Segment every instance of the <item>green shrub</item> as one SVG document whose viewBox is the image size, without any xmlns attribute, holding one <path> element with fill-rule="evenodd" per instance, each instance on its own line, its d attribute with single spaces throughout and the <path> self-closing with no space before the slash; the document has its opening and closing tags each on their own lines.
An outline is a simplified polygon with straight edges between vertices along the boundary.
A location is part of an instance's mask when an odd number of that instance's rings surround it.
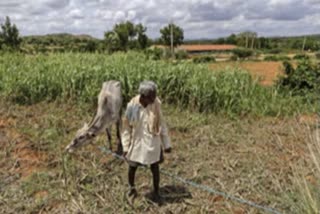
<svg viewBox="0 0 320 214">
<path fill-rule="evenodd" d="M 272 56 L 267 56 L 263 59 L 266 61 L 286 61 L 290 60 L 290 57 L 286 56 L 270 55 Z"/>
<path fill-rule="evenodd" d="M 212 56 L 199 56 L 195 58 L 193 58 L 193 62 L 196 63 L 207 63 L 214 62 L 217 60 Z"/>
<path fill-rule="evenodd" d="M 175 52 L 175 58 L 179 60 L 187 59 L 188 57 L 188 53 L 186 51 L 182 50 L 179 50 Z"/>
<path fill-rule="evenodd" d="M 304 60 L 300 61 L 296 69 L 294 69 L 292 65 L 288 62 L 283 62 L 284 69 L 286 76 L 283 77 L 279 79 L 278 84 L 281 88 L 287 89 L 294 92 L 294 94 L 298 94 L 319 93 L 320 91 L 320 69 L 319 65 L 315 65 L 313 64 L 308 60 Z"/>
<path fill-rule="evenodd" d="M 307 60 L 311 58 L 307 55 L 305 54 L 304 54 L 298 54 L 294 56 L 293 59 L 298 60 Z"/>
<path fill-rule="evenodd" d="M 315 55 L 317 59 L 320 59 L 320 52 L 317 52 Z"/>
<path fill-rule="evenodd" d="M 155 47 L 156 48 L 150 48 L 146 50 L 145 49 L 145 54 L 147 59 L 158 60 L 162 59 L 164 53 L 163 49 Z"/>
<path fill-rule="evenodd" d="M 279 54 L 283 51 L 280 49 L 276 49 L 278 48 L 275 49 L 267 50 L 266 53 L 275 54 Z"/>
<path fill-rule="evenodd" d="M 232 55 L 230 58 L 231 61 L 237 61 L 238 59 L 239 58 L 235 55 Z"/>
<path fill-rule="evenodd" d="M 245 59 L 253 55 L 254 52 L 250 49 L 240 48 L 236 49 L 235 49 L 232 51 L 235 56 L 237 56 L 237 58 L 241 59 Z"/>
</svg>

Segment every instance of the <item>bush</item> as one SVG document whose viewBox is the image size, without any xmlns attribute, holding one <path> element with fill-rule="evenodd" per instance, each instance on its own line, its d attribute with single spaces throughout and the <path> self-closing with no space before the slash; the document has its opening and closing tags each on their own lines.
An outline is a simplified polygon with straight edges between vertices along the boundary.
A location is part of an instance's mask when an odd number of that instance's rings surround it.
<svg viewBox="0 0 320 214">
<path fill-rule="evenodd" d="M 315 55 L 317 59 L 320 59 L 320 52 L 317 52 Z"/>
<path fill-rule="evenodd" d="M 313 64 L 308 60 L 302 60 L 304 61 L 300 61 L 296 69 L 294 69 L 292 65 L 288 62 L 283 62 L 284 70 L 286 76 L 279 79 L 278 84 L 281 88 L 287 89 L 294 92 L 294 94 L 302 94 L 302 95 L 310 93 L 319 93 L 320 91 L 320 69 L 319 65 L 315 65 Z"/>
<path fill-rule="evenodd" d="M 230 58 L 231 61 L 237 61 L 238 59 L 238 57 L 234 55 L 233 54 Z"/>
<path fill-rule="evenodd" d="M 266 51 L 267 53 L 274 54 L 278 54 L 282 52 L 282 50 L 280 49 L 273 49 Z"/>
<path fill-rule="evenodd" d="M 193 62 L 196 63 L 207 63 L 214 62 L 217 60 L 212 56 L 202 56 L 194 58 L 193 57 Z"/>
<path fill-rule="evenodd" d="M 168 59 L 172 58 L 172 53 L 170 48 L 164 48 L 163 51 L 162 59 Z"/>
<path fill-rule="evenodd" d="M 161 48 L 154 47 L 156 48 L 151 48 L 146 50 L 145 53 L 147 59 L 156 60 L 158 60 L 162 59 L 164 52 Z"/>
<path fill-rule="evenodd" d="M 295 55 L 293 59 L 298 60 L 309 60 L 310 58 L 308 55 L 304 54 L 299 54 Z"/>
<path fill-rule="evenodd" d="M 179 51 L 175 52 L 175 58 L 179 60 L 187 59 L 188 57 L 188 55 L 186 51 L 182 50 L 177 50 Z"/>
<path fill-rule="evenodd" d="M 271 56 L 267 56 L 263 59 L 266 61 L 286 61 L 290 60 L 290 57 L 286 56 L 282 56 L 272 55 Z"/>
<path fill-rule="evenodd" d="M 237 49 L 235 49 L 232 51 L 235 56 L 237 56 L 237 58 L 241 59 L 245 59 L 253 55 L 253 51 L 249 49 L 241 48 Z"/>
</svg>

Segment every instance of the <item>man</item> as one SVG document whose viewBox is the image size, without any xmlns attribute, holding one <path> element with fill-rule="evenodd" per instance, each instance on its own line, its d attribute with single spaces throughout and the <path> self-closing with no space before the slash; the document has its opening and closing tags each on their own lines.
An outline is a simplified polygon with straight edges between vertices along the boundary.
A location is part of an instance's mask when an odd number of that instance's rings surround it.
<svg viewBox="0 0 320 214">
<path fill-rule="evenodd" d="M 162 147 L 166 153 L 171 152 L 170 138 L 169 137 L 167 127 L 164 121 L 161 110 L 161 103 L 157 96 L 157 87 L 155 83 L 151 81 L 143 81 L 139 87 L 139 94 L 128 103 L 124 121 L 124 131 L 122 135 L 122 140 L 124 155 L 129 165 L 128 176 L 129 188 L 128 197 L 137 197 L 137 192 L 135 186 L 135 174 L 138 166 L 145 165 L 149 165 L 153 176 L 153 200 L 160 203 L 159 186 L 160 178 L 159 165 L 163 160 Z"/>
</svg>

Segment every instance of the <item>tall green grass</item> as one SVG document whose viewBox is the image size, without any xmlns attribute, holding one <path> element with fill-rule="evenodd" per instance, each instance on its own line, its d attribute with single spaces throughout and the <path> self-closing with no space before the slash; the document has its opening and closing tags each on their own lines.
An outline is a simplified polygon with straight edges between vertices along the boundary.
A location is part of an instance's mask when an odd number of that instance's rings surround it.
<svg viewBox="0 0 320 214">
<path fill-rule="evenodd" d="M 306 139 L 308 147 L 309 153 L 302 163 L 296 166 L 293 166 L 293 176 L 292 180 L 296 188 L 296 194 L 288 195 L 291 197 L 294 210 L 298 213 L 314 214 L 320 212 L 320 130 L 318 126 L 314 131 L 310 127 L 309 139 Z"/>
<path fill-rule="evenodd" d="M 143 54 L 135 52 L 121 53 L 109 56 L 101 54 L 61 54 L 29 56 L 14 54 L 7 54 L 0 56 L 0 91 L 1 95 L 14 102 L 22 104 L 33 104 L 41 101 L 72 100 L 79 102 L 94 102 L 104 81 L 113 79 L 122 81 L 123 90 L 126 102 L 136 94 L 139 83 L 143 80 L 153 80 L 158 84 L 160 97 L 166 102 L 180 107 L 202 112 L 219 112 L 231 114 L 283 115 L 303 111 L 312 111 L 312 107 L 300 98 L 282 94 L 275 88 L 266 88 L 261 86 L 246 72 L 239 70 L 225 70 L 217 72 L 210 71 L 207 65 L 196 65 L 186 62 L 182 62 L 177 64 L 160 61 L 147 60 Z"/>
</svg>

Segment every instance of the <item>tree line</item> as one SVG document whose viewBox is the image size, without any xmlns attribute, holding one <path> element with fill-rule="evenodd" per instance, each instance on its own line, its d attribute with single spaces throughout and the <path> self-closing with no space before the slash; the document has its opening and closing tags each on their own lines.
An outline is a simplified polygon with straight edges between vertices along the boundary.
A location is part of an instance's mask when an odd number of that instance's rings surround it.
<svg viewBox="0 0 320 214">
<path fill-rule="evenodd" d="M 275 53 L 284 50 L 303 50 L 320 51 L 320 36 L 292 37 L 275 37 L 269 38 L 263 37 L 259 37 L 256 32 L 248 31 L 237 34 L 232 34 L 227 37 L 215 39 L 195 40 L 184 41 L 184 32 L 182 28 L 172 23 L 169 24 L 160 29 L 160 38 L 155 40 L 150 39 L 146 33 L 147 27 L 140 23 L 136 24 L 129 21 L 122 22 L 115 24 L 111 30 L 104 33 L 104 39 L 96 39 L 90 36 L 83 35 L 81 36 L 76 36 L 69 34 L 58 34 L 42 36 L 31 36 L 21 37 L 18 29 L 16 25 L 11 23 L 10 18 L 6 17 L 5 22 L 1 24 L 0 39 L 0 50 L 6 50 L 15 51 L 20 50 L 28 52 L 31 50 L 37 52 L 55 51 L 60 52 L 70 51 L 81 52 L 107 52 L 112 53 L 118 51 L 139 50 L 143 50 L 154 44 L 158 44 L 175 47 L 183 43 L 192 44 L 230 44 L 249 49 L 255 49 L 270 50 Z"/>
<path fill-rule="evenodd" d="M 60 52 L 69 51 L 92 52 L 98 51 L 111 53 L 117 51 L 139 50 L 143 50 L 154 44 L 154 41 L 149 38 L 146 34 L 147 28 L 143 25 L 141 23 L 137 24 L 127 21 L 115 24 L 111 30 L 104 33 L 104 40 L 96 39 L 90 36 L 83 35 L 81 36 L 76 36 L 64 33 L 41 36 L 31 36 L 21 37 L 18 29 L 16 25 L 11 23 L 10 18 L 6 16 L 5 23 L 1 24 L 0 39 L 0 50 L 8 50 L 12 51 L 28 49 L 33 49 L 37 52 L 54 51 Z M 174 24 L 169 24 L 160 29 L 160 38 L 161 44 L 171 46 L 171 34 L 173 39 L 173 46 L 175 47 L 183 43 L 184 36 L 183 29 Z"/>
<path fill-rule="evenodd" d="M 308 51 L 306 50 L 315 51 L 320 51 L 320 35 L 316 35 L 293 37 L 270 37 L 268 38 L 263 36 L 259 37 L 257 33 L 252 31 L 247 31 L 237 34 L 231 34 L 229 37 L 219 38 L 215 40 L 191 40 L 184 42 L 186 43 L 195 44 L 193 43 L 202 44 L 229 44 L 234 45 L 245 48 L 252 49 L 259 49 L 272 50 L 276 52 L 280 52 L 282 50 L 297 50 Z"/>
</svg>

